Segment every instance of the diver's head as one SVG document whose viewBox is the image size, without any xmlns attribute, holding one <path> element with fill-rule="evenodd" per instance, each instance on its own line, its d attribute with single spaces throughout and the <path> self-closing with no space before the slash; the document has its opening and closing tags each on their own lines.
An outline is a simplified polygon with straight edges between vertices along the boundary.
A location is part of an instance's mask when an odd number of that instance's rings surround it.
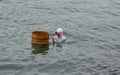
<svg viewBox="0 0 120 75">
<path fill-rule="evenodd" d="M 57 29 L 55 34 L 59 37 L 61 37 L 62 34 L 63 36 L 63 29 L 61 28 L 59 28 Z"/>
</svg>

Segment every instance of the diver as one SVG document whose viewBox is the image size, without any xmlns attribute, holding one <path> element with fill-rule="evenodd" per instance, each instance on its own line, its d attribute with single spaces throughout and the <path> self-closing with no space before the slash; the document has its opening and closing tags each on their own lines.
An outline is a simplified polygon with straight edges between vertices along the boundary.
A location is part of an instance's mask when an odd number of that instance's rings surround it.
<svg viewBox="0 0 120 75">
<path fill-rule="evenodd" d="M 63 29 L 62 28 L 58 28 L 55 33 L 55 36 L 52 38 L 53 42 L 53 46 L 60 47 L 62 48 L 62 44 L 66 41 L 66 38 L 63 34 Z"/>
</svg>

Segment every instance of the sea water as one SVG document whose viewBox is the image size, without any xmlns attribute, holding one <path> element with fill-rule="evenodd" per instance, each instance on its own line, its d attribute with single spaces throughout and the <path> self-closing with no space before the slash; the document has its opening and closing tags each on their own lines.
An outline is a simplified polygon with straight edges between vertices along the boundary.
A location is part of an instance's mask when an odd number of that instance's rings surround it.
<svg viewBox="0 0 120 75">
<path fill-rule="evenodd" d="M 0 75 L 120 75 L 120 1 L 118 0 L 0 0 Z M 50 48 L 47 52 L 47 54 L 39 54 L 35 55 L 30 52 L 32 51 L 31 44 L 31 36 L 33 31 L 39 30 L 43 30 L 49 32 L 50 36 L 54 36 L 55 30 L 60 27 L 64 29 L 64 35 L 66 36 L 67 40 L 60 51 L 56 50 L 57 49 Z M 50 41 L 50 47 L 53 45 Z"/>
</svg>

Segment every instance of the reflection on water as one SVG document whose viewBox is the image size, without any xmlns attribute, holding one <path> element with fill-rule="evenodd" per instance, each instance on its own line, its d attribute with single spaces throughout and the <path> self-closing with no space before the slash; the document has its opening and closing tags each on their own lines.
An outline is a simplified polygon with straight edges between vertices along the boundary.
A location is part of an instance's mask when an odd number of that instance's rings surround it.
<svg viewBox="0 0 120 75">
<path fill-rule="evenodd" d="M 30 53 L 35 54 L 39 54 L 39 53 L 43 54 L 47 54 L 47 52 L 49 48 L 49 44 L 33 44 L 32 42 L 32 52 Z"/>
<path fill-rule="evenodd" d="M 47 50 L 45 49 L 34 48 L 31 53 L 34 54 L 41 54 L 39 53 L 43 54 L 47 54 L 48 52 L 47 53 L 48 49 Z"/>
</svg>

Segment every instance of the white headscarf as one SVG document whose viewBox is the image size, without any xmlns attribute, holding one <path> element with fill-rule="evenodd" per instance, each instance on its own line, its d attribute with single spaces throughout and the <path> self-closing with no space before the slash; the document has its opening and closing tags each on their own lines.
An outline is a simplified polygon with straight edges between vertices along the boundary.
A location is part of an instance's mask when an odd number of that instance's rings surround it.
<svg viewBox="0 0 120 75">
<path fill-rule="evenodd" d="M 63 34 L 63 29 L 61 28 L 59 28 L 55 31 L 62 34 Z"/>
</svg>

